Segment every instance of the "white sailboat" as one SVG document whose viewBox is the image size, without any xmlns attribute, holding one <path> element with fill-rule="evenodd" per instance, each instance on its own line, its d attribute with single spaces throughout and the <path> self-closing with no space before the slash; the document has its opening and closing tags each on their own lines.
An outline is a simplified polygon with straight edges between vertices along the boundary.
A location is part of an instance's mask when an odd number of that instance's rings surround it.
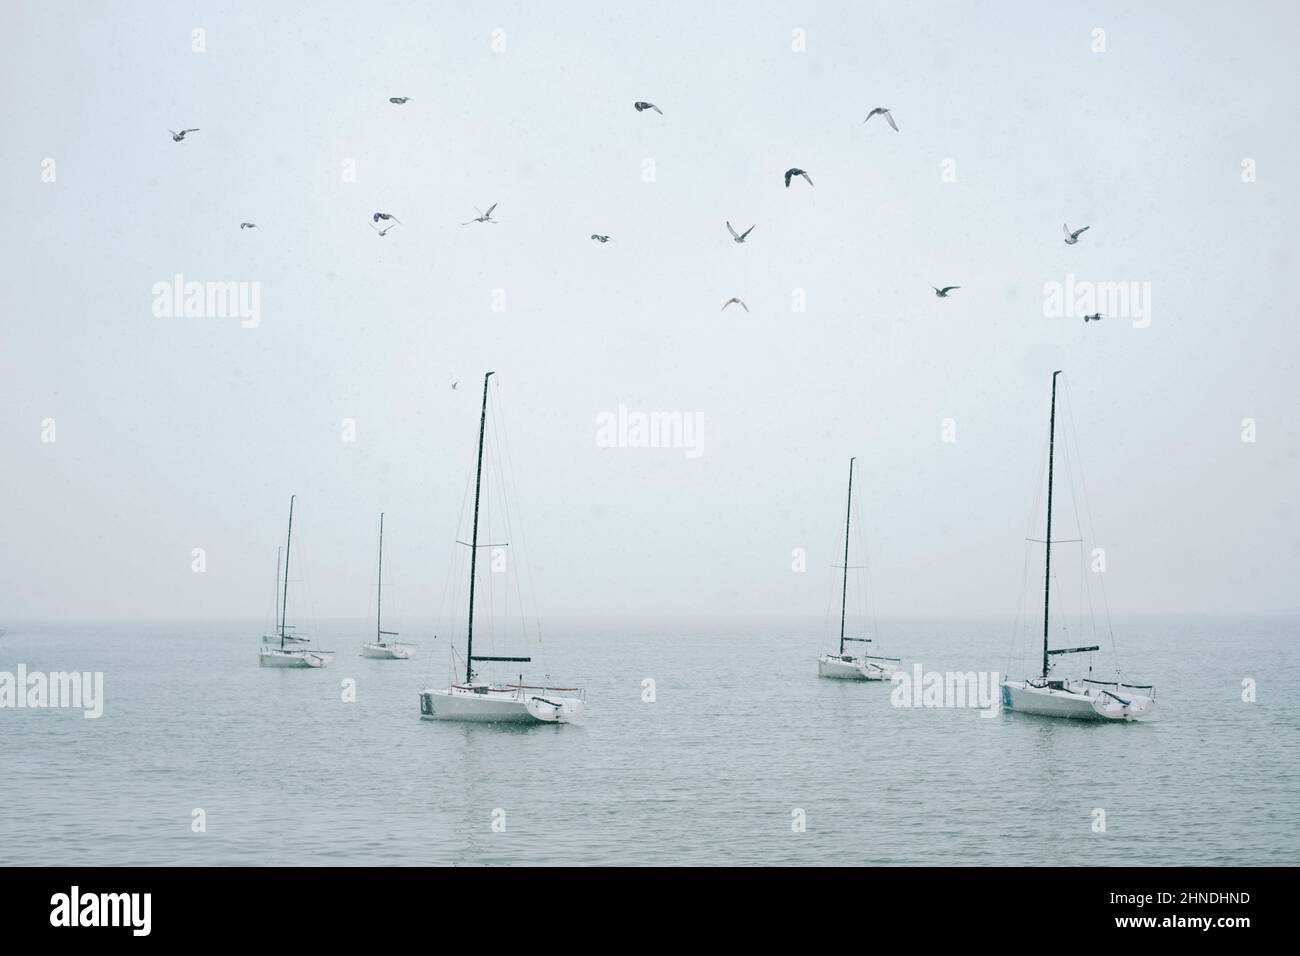
<svg viewBox="0 0 1300 956">
<path fill-rule="evenodd" d="M 263 634 L 263 643 L 276 643 L 282 640 L 286 643 L 300 644 L 309 643 L 310 638 L 305 635 L 287 632 L 294 629 L 291 625 L 281 626 L 279 609 L 280 605 L 280 574 L 283 557 L 283 547 L 277 547 L 277 566 L 274 593 L 275 607 L 275 613 L 273 621 L 273 630 L 278 629 L 285 633 Z"/>
<path fill-rule="evenodd" d="M 264 641 L 259 653 L 259 666 L 268 667 L 320 668 L 333 661 L 334 652 L 286 646 L 294 642 L 287 632 L 290 627 L 287 623 L 287 596 L 290 564 L 293 510 L 296 496 L 291 495 L 287 538 L 284 553 L 284 578 L 283 593 L 280 604 L 278 645 Z"/>
<path fill-rule="evenodd" d="M 479 722 L 533 723 L 568 723 L 581 719 L 585 709 L 585 693 L 582 689 L 523 684 L 522 678 L 515 684 L 490 683 L 477 680 L 473 665 L 479 662 L 529 662 L 532 658 L 474 655 L 473 645 L 478 534 L 484 441 L 488 396 L 488 384 L 493 372 L 486 372 L 484 382 L 477 457 L 472 535 L 468 544 L 470 551 L 469 601 L 464 683 L 451 683 L 447 688 L 426 688 L 419 693 L 421 719 Z"/>
<path fill-rule="evenodd" d="M 1098 645 L 1053 649 L 1049 648 L 1049 616 L 1051 591 L 1052 509 L 1057 381 L 1060 370 L 1053 372 L 1049 438 L 1046 531 L 1045 585 L 1044 592 L 1042 666 L 1040 675 L 1022 680 L 1004 680 L 1001 684 L 1003 709 L 1035 715 L 1095 721 L 1130 721 L 1149 716 L 1155 707 L 1153 686 L 1127 683 L 1118 678 L 1114 681 L 1101 681 L 1090 678 L 1074 679 L 1053 677 L 1051 673 L 1053 657 L 1101 650 Z"/>
<path fill-rule="evenodd" d="M 380 513 L 379 536 L 378 579 L 376 602 L 376 639 L 361 646 L 361 656 L 376 659 L 408 659 L 414 656 L 417 645 L 385 640 L 386 637 L 399 637 L 397 632 L 382 630 L 382 586 L 383 532 L 384 514 Z"/>
<path fill-rule="evenodd" d="M 852 504 L 853 474 L 855 458 L 850 458 L 842 586 L 839 648 L 837 653 L 822 654 L 818 659 L 818 676 L 825 678 L 866 681 L 881 681 L 889 679 L 898 669 L 899 659 L 867 654 L 852 655 L 845 652 L 845 642 L 871 643 L 871 638 L 847 637 L 845 633 L 845 625 L 847 598 L 847 572 L 849 568 L 849 550 Z"/>
</svg>

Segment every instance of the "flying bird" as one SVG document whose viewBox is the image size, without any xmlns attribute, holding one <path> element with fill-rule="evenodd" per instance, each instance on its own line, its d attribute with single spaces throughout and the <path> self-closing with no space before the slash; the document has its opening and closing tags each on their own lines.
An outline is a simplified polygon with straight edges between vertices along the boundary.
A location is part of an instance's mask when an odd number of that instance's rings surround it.
<svg viewBox="0 0 1300 956">
<path fill-rule="evenodd" d="M 458 385 L 458 381 L 454 381 L 456 382 L 451 383 L 451 388 L 452 390 L 456 390 Z"/>
<path fill-rule="evenodd" d="M 199 128 L 183 129 L 180 132 L 169 130 L 168 131 L 171 135 L 174 142 L 180 142 L 184 140 L 185 136 L 189 133 L 199 131 Z"/>
<path fill-rule="evenodd" d="M 256 223 L 246 222 L 241 222 L 239 227 L 241 230 L 248 229 L 257 228 Z"/>
<path fill-rule="evenodd" d="M 729 221 L 726 221 L 726 226 L 736 243 L 744 243 L 747 237 L 757 225 L 751 225 L 743 234 L 737 234 Z"/>
<path fill-rule="evenodd" d="M 1090 321 L 1099 321 L 1104 317 L 1100 312 L 1095 314 L 1089 315 L 1085 314 L 1083 318 L 1086 323 Z"/>
<path fill-rule="evenodd" d="M 648 109 L 651 109 L 663 116 L 662 111 L 655 105 L 651 103 L 643 101 L 639 101 L 633 104 L 635 108 L 638 112 L 642 112 Z"/>
<path fill-rule="evenodd" d="M 400 221 L 393 215 L 382 212 L 375 212 L 372 217 L 372 221 L 376 223 L 382 220 L 391 220 L 395 223 L 400 224 Z"/>
<path fill-rule="evenodd" d="M 736 297 L 730 297 L 724 304 L 721 311 L 724 311 L 730 304 L 734 303 L 738 304 L 748 313 L 749 311 L 745 303 L 740 299 Z"/>
<path fill-rule="evenodd" d="M 954 290 L 961 288 L 958 286 L 948 286 L 941 289 L 937 287 L 933 287 L 937 297 L 943 298 L 948 297 L 949 293 Z"/>
<path fill-rule="evenodd" d="M 1073 245 L 1077 243 L 1082 233 L 1088 230 L 1091 226 L 1086 226 L 1072 232 L 1067 224 L 1063 225 L 1065 237 L 1064 243 Z"/>
<path fill-rule="evenodd" d="M 890 125 L 897 132 L 899 128 L 895 121 L 889 108 L 877 107 L 870 111 L 864 120 L 864 124 L 876 115 L 883 115 Z"/>
<path fill-rule="evenodd" d="M 407 103 L 410 99 L 410 97 L 400 96 L 402 97 L 390 97 L 388 101 L 393 104 L 400 105 Z"/>
<path fill-rule="evenodd" d="M 598 241 L 603 244 L 606 243 L 610 240 L 610 236 L 597 234 L 592 234 L 590 239 Z"/>
<path fill-rule="evenodd" d="M 785 187 L 789 188 L 792 177 L 797 176 L 803 177 L 811 186 L 815 186 L 808 174 L 804 170 L 797 168 L 790 168 L 784 173 Z"/>
<path fill-rule="evenodd" d="M 485 222 L 496 223 L 497 221 L 491 218 L 493 212 L 496 207 L 497 203 L 493 203 L 485 212 L 479 210 L 477 206 L 472 207 L 479 213 L 478 218 L 462 223 L 462 225 L 467 225 L 476 222 Z"/>
</svg>

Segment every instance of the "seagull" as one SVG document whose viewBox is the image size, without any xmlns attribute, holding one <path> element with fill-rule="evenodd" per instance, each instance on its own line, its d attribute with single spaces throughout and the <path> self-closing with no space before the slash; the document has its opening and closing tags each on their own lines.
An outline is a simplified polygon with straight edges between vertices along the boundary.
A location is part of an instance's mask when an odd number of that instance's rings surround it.
<svg viewBox="0 0 1300 956">
<path fill-rule="evenodd" d="M 749 310 L 742 300 L 736 297 L 730 297 L 724 304 L 721 311 L 725 311 L 728 306 L 733 303 L 739 304 L 748 314 Z"/>
<path fill-rule="evenodd" d="M 811 186 L 815 186 L 808 174 L 804 170 L 797 168 L 789 168 L 784 175 L 786 189 L 789 188 L 792 177 L 797 176 L 803 177 Z"/>
<path fill-rule="evenodd" d="M 391 220 L 395 223 L 400 224 L 400 221 L 393 215 L 382 212 L 375 212 L 372 217 L 372 221 L 377 223 L 381 220 Z"/>
<path fill-rule="evenodd" d="M 948 286 L 941 289 L 937 287 L 933 287 L 937 297 L 943 298 L 948 297 L 949 293 L 954 290 L 960 288 L 959 286 Z"/>
<path fill-rule="evenodd" d="M 390 225 L 383 227 L 382 229 L 377 227 L 372 223 L 372 229 L 375 229 L 380 237 L 384 237 L 394 226 Z"/>
<path fill-rule="evenodd" d="M 241 222 L 239 227 L 241 230 L 248 229 L 257 228 L 256 223 L 246 222 Z"/>
<path fill-rule="evenodd" d="M 663 116 L 662 110 L 652 103 L 642 101 L 639 101 L 633 104 L 635 108 L 638 112 L 642 112 L 648 109 L 651 109 Z"/>
<path fill-rule="evenodd" d="M 485 213 L 476 206 L 473 208 L 480 214 L 478 218 L 462 223 L 462 225 L 467 225 L 476 222 L 485 222 L 496 223 L 497 221 L 491 218 L 493 212 L 496 207 L 497 203 L 493 203 Z"/>
<path fill-rule="evenodd" d="M 744 243 L 746 238 L 756 225 L 753 225 L 742 234 L 738 234 L 727 220 L 726 225 L 733 238 L 736 243 Z"/>
<path fill-rule="evenodd" d="M 402 105 L 406 103 L 410 100 L 410 97 L 401 96 L 403 97 L 390 97 L 389 102 L 396 105 Z"/>
<path fill-rule="evenodd" d="M 199 131 L 199 128 L 183 129 L 180 132 L 169 130 L 168 131 L 171 135 L 174 142 L 180 142 L 184 140 L 185 136 L 189 133 Z"/>
<path fill-rule="evenodd" d="M 1097 321 L 1102 320 L 1103 316 L 1100 312 L 1095 314 L 1089 315 L 1085 314 L 1083 318 L 1086 323 L 1090 321 Z"/>
<path fill-rule="evenodd" d="M 457 389 L 458 381 L 454 381 L 451 385 L 451 390 L 455 390 Z"/>
<path fill-rule="evenodd" d="M 895 131 L 900 130 L 896 123 L 889 108 L 877 107 L 871 111 L 864 120 L 864 124 L 876 115 L 883 115 L 890 125 Z"/>
<path fill-rule="evenodd" d="M 1072 245 L 1077 243 L 1082 233 L 1088 230 L 1091 226 L 1086 226 L 1072 232 L 1067 225 L 1062 225 L 1066 236 L 1064 242 Z"/>
<path fill-rule="evenodd" d="M 598 241 L 603 244 L 608 242 L 610 240 L 610 236 L 606 235 L 592 234 L 590 239 Z"/>
</svg>

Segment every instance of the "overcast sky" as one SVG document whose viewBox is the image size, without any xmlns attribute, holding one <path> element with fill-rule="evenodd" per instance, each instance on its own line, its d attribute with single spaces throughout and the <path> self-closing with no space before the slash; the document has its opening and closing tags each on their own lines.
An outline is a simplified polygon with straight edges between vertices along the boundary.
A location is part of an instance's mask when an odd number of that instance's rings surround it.
<svg viewBox="0 0 1300 956">
<path fill-rule="evenodd" d="M 318 613 L 361 616 L 369 607 L 377 513 L 387 511 L 388 566 L 408 615 L 438 610 L 473 454 L 483 371 L 496 372 L 541 614 L 823 613 L 838 554 L 847 460 L 855 454 L 875 600 L 882 614 L 1011 613 L 1018 601 L 1026 531 L 1043 464 L 1050 371 L 1064 368 L 1112 607 L 1125 612 L 1294 610 L 1300 569 L 1295 222 L 1297 129 L 1295 4 L 1059 4 L 659 3 L 655 4 L 321 3 L 294 15 L 282 3 L 120 4 L 8 3 L 0 43 L 0 186 L 6 302 L 0 321 L 0 618 L 243 618 L 264 614 L 291 493 Z M 258 283 L 261 319 L 156 317 L 152 288 L 180 273 L 189 281 Z M 620 408 L 694 416 L 701 450 L 599 447 L 597 418 Z M 1149 320 L 1048 315 L 1044 286 L 1067 278 L 1149 289 Z M 382 239 L 370 226 L 377 209 L 402 220 Z M 459 225 L 495 201 L 498 224 Z M 725 221 L 756 228 L 743 246 L 730 241 Z M 901 132 L 865 115 L 890 106 Z M 807 548 L 808 572 L 792 572 L 793 549 Z M 192 572 L 192 549 L 206 549 L 207 573 Z M 1062 224 L 1092 227 L 1071 247 Z M 781 179 L 795 165 L 817 184 Z M 176 144 L 167 129 L 200 128 Z"/>
</svg>

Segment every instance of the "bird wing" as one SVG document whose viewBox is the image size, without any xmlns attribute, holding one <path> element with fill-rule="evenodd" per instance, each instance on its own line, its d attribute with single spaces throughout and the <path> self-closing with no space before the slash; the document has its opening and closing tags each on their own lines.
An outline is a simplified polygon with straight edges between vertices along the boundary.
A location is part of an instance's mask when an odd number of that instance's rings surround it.
<svg viewBox="0 0 1300 956">
<path fill-rule="evenodd" d="M 738 304 L 740 304 L 748 314 L 749 311 L 746 304 L 741 300 L 737 300 Z"/>
<path fill-rule="evenodd" d="M 720 311 L 724 311 L 730 305 L 733 300 L 729 298 L 724 304 Z"/>
<path fill-rule="evenodd" d="M 881 108 L 875 108 L 869 112 L 867 116 L 864 120 L 864 123 L 874 116 L 885 111 Z"/>
<path fill-rule="evenodd" d="M 753 230 L 756 226 L 756 224 L 750 226 L 741 236 L 742 239 L 747 237 Z"/>
<path fill-rule="evenodd" d="M 197 128 L 194 128 L 190 129 L 186 129 L 181 132 L 187 133 L 190 132 L 201 131 Z"/>
<path fill-rule="evenodd" d="M 950 287 L 945 287 L 944 292 L 952 291 L 961 288 L 958 286 L 948 286 Z"/>
<path fill-rule="evenodd" d="M 815 187 L 815 185 L 811 179 L 811 178 L 806 172 L 802 172 L 801 174 L 805 180 L 809 182 L 810 185 Z"/>
<path fill-rule="evenodd" d="M 883 114 L 891 127 L 896 131 L 899 131 L 899 128 L 892 116 L 892 112 L 885 110 Z"/>
<path fill-rule="evenodd" d="M 1067 224 L 1063 224 L 1064 234 L 1068 237 L 1073 237 L 1073 235 Z"/>
<path fill-rule="evenodd" d="M 663 115 L 663 112 L 656 106 L 652 104 L 651 104 L 650 108 L 654 109 L 655 112 L 661 114 L 659 115 Z"/>
<path fill-rule="evenodd" d="M 489 217 L 491 216 L 497 205 L 497 203 L 493 203 L 488 209 L 485 215 Z"/>
<path fill-rule="evenodd" d="M 794 172 L 793 170 L 787 170 L 784 175 L 785 188 L 788 188 L 790 184 L 791 179 Z"/>
<path fill-rule="evenodd" d="M 733 238 L 740 238 L 731 225 L 729 221 L 727 221 L 726 226 Z"/>
<path fill-rule="evenodd" d="M 1088 230 L 1091 226 L 1085 226 L 1078 230 L 1074 235 L 1077 236 Z"/>
</svg>

